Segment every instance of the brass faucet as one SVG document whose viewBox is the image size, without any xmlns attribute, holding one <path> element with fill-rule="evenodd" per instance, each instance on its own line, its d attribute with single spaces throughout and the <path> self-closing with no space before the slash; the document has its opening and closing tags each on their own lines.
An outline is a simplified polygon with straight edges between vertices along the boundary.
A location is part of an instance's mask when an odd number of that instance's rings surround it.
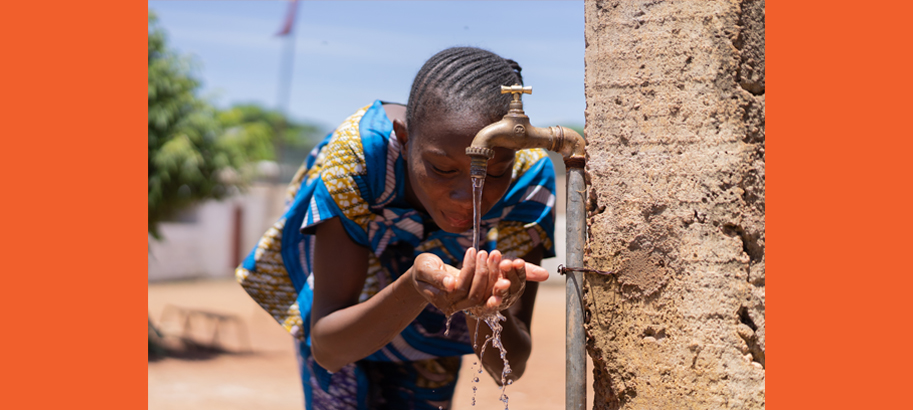
<svg viewBox="0 0 913 410">
<path fill-rule="evenodd" d="M 539 128 L 531 126 L 522 108 L 521 93 L 531 94 L 532 87 L 514 86 L 501 86 L 501 94 L 513 93 L 509 111 L 499 122 L 488 125 L 479 131 L 466 151 L 471 158 L 471 175 L 474 187 L 483 185 L 487 170 L 487 163 L 494 155 L 493 147 L 502 147 L 517 150 L 529 148 L 543 148 L 562 154 L 567 172 L 566 194 L 567 202 L 566 214 L 567 250 L 566 263 L 572 267 L 561 269 L 567 271 L 566 282 L 566 409 L 582 409 L 586 402 L 586 338 L 583 323 L 584 306 L 582 294 L 584 265 L 583 251 L 586 240 L 585 217 L 585 200 L 587 193 L 584 170 L 586 160 L 585 141 L 577 132 L 562 126 Z"/>
<path fill-rule="evenodd" d="M 532 94 L 532 87 L 524 87 L 520 85 L 501 86 L 501 94 L 512 93 L 513 99 L 509 106 L 509 112 L 499 121 L 485 127 L 477 133 L 470 146 L 466 148 L 466 154 L 471 157 L 471 177 L 484 179 L 487 172 L 487 163 L 494 155 L 493 147 L 501 147 L 517 150 L 531 148 L 543 148 L 561 154 L 567 166 L 583 168 L 585 161 L 585 140 L 574 130 L 561 126 L 542 128 L 532 126 L 529 121 L 529 117 L 524 114 L 521 94 Z"/>
</svg>

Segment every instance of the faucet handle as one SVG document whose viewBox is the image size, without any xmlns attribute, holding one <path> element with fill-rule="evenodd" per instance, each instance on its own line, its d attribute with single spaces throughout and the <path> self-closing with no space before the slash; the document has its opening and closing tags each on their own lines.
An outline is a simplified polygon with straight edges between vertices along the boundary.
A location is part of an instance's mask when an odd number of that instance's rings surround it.
<svg viewBox="0 0 913 410">
<path fill-rule="evenodd" d="M 532 94 L 532 86 L 523 87 L 522 85 L 517 84 L 512 86 L 501 86 L 501 94 L 505 94 L 510 93 L 517 95 L 524 94 Z"/>
</svg>

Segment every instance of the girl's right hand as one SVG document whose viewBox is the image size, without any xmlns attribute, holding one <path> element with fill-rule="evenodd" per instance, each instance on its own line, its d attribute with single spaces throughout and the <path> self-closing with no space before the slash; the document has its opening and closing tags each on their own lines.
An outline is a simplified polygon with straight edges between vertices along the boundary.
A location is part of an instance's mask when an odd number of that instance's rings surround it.
<svg viewBox="0 0 913 410">
<path fill-rule="evenodd" d="M 423 253 L 417 257 L 413 266 L 413 283 L 418 291 L 422 294 L 427 301 L 449 316 L 457 311 L 470 308 L 480 308 L 495 309 L 501 301 L 493 296 L 493 288 L 498 279 L 500 272 L 497 266 L 501 263 L 500 253 L 489 255 L 486 251 L 476 252 L 474 248 L 469 248 L 464 256 L 462 269 L 457 269 L 444 263 L 438 256 L 430 253 Z"/>
</svg>

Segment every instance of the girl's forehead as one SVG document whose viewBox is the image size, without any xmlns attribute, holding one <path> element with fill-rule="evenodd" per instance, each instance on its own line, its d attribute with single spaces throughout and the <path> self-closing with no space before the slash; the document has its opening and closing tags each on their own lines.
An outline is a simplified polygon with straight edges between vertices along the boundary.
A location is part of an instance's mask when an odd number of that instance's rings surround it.
<svg viewBox="0 0 913 410">
<path fill-rule="evenodd" d="M 438 110 L 434 114 L 426 116 L 419 121 L 418 125 L 421 130 L 434 129 L 438 130 L 443 129 L 466 132 L 479 129 L 491 123 L 488 119 L 481 115 L 464 112 L 444 110 Z"/>
<path fill-rule="evenodd" d="M 422 146 L 440 147 L 446 150 L 457 149 L 465 150 L 471 143 L 477 133 L 490 122 L 477 116 L 457 115 L 443 115 L 433 118 L 427 118 L 411 131 L 412 137 Z"/>
<path fill-rule="evenodd" d="M 470 146 L 477 133 L 484 127 L 493 123 L 488 117 L 477 113 L 469 113 L 465 112 L 453 112 L 425 118 L 415 130 L 410 130 L 410 134 L 416 143 L 415 147 L 424 153 L 436 156 L 469 161 L 469 157 L 465 153 L 465 149 Z M 496 156 L 491 162 L 511 161 L 515 151 L 502 148 L 496 148 Z"/>
</svg>

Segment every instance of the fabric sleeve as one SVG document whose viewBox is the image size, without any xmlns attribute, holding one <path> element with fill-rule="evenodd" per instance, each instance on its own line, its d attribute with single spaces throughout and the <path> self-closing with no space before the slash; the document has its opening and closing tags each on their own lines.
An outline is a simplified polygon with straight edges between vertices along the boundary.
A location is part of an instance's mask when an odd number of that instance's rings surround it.
<svg viewBox="0 0 913 410">
<path fill-rule="evenodd" d="M 339 217 L 348 235 L 359 245 L 368 246 L 367 226 L 374 216 L 370 209 L 368 201 L 370 194 L 368 183 L 368 175 L 365 157 L 365 152 L 359 132 L 359 122 L 371 105 L 363 108 L 350 117 L 338 128 L 318 156 L 313 166 L 308 172 L 305 183 L 313 190 L 305 218 L 301 226 L 301 233 L 312 234 L 319 223 L 330 218 Z"/>
<path fill-rule="evenodd" d="M 555 201 L 555 176 L 554 167 L 546 151 L 539 149 L 518 151 L 513 170 L 513 181 L 502 201 L 504 206 L 498 210 L 503 216 L 488 236 L 489 246 L 499 250 L 507 257 L 523 257 L 541 243 L 545 249 L 544 258 L 554 257 Z"/>
</svg>

